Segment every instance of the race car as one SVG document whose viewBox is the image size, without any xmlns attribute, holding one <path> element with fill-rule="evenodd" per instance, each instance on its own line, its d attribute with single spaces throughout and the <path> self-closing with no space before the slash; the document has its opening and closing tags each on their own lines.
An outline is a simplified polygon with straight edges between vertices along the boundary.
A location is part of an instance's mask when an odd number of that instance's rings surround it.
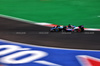
<svg viewBox="0 0 100 66">
<path fill-rule="evenodd" d="M 52 27 L 50 30 L 50 32 L 59 32 L 63 30 L 63 26 L 60 26 L 59 25 Z"/>
<path fill-rule="evenodd" d="M 54 27 L 50 29 L 50 32 L 58 32 L 62 31 L 71 32 L 83 32 L 84 31 L 84 27 L 85 26 L 81 25 L 77 27 L 69 24 L 68 26 L 59 26 L 59 25 Z"/>
<path fill-rule="evenodd" d="M 69 25 L 65 28 L 63 29 L 67 32 L 83 32 L 84 31 L 84 27 L 85 26 L 81 25 L 77 27 L 72 25 Z"/>
</svg>

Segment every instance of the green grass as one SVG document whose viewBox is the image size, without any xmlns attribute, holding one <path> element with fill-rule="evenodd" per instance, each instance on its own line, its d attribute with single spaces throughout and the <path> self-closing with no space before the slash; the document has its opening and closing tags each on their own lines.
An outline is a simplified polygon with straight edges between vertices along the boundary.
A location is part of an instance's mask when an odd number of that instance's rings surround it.
<svg viewBox="0 0 100 66">
<path fill-rule="evenodd" d="M 72 24 L 77 26 L 80 25 L 84 25 L 85 27 L 92 28 L 100 28 L 100 17 L 96 17 L 99 16 L 100 16 L 100 0 L 0 0 L 0 13 L 3 14 L 12 16 L 21 18 L 30 20 L 40 22 L 46 22 L 56 24 L 63 25 Z"/>
</svg>

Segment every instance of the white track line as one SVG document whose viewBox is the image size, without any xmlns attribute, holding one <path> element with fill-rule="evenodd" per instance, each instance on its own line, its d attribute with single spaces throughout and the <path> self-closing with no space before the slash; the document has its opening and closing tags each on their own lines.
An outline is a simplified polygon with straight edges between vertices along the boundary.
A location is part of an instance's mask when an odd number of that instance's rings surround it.
<svg viewBox="0 0 100 66">
<path fill-rule="evenodd" d="M 0 17 L 2 17 L 10 19 L 19 21 L 28 23 L 33 24 L 44 26 L 45 25 L 52 25 L 49 23 L 44 23 L 46 22 L 39 23 L 34 21 L 23 19 L 19 18 L 6 15 L 0 14 Z"/>
<path fill-rule="evenodd" d="M 100 31 L 100 29 L 89 28 L 85 28 L 85 30 L 92 31 Z"/>
</svg>

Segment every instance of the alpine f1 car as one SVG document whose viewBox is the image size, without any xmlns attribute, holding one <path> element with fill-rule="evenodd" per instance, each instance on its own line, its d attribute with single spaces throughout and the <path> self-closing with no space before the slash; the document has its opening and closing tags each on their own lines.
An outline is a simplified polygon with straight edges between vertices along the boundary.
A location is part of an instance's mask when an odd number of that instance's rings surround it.
<svg viewBox="0 0 100 66">
<path fill-rule="evenodd" d="M 51 32 L 58 32 L 62 31 L 71 32 L 83 32 L 84 31 L 84 27 L 85 26 L 81 25 L 77 27 L 69 24 L 68 26 L 56 26 L 50 29 Z"/>
<path fill-rule="evenodd" d="M 63 26 L 60 26 L 59 25 L 52 27 L 50 30 L 50 32 L 59 32 L 63 30 Z"/>
</svg>

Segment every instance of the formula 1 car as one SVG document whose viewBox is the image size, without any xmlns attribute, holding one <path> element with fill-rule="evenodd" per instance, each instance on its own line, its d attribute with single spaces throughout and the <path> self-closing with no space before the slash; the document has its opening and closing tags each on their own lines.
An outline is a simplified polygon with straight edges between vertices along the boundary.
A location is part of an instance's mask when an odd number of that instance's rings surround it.
<svg viewBox="0 0 100 66">
<path fill-rule="evenodd" d="M 63 30 L 63 26 L 60 26 L 59 25 L 52 27 L 50 30 L 50 32 L 59 32 Z"/>
<path fill-rule="evenodd" d="M 77 27 L 72 25 L 69 26 L 67 26 L 67 27 L 63 29 L 67 32 L 83 32 L 84 31 L 84 27 L 85 26 L 81 25 Z"/>
<path fill-rule="evenodd" d="M 69 24 L 68 26 L 59 26 L 59 25 L 54 27 L 50 29 L 50 32 L 58 32 L 62 31 L 71 32 L 83 32 L 84 31 L 84 27 L 85 26 L 81 25 L 77 27 Z"/>
</svg>

